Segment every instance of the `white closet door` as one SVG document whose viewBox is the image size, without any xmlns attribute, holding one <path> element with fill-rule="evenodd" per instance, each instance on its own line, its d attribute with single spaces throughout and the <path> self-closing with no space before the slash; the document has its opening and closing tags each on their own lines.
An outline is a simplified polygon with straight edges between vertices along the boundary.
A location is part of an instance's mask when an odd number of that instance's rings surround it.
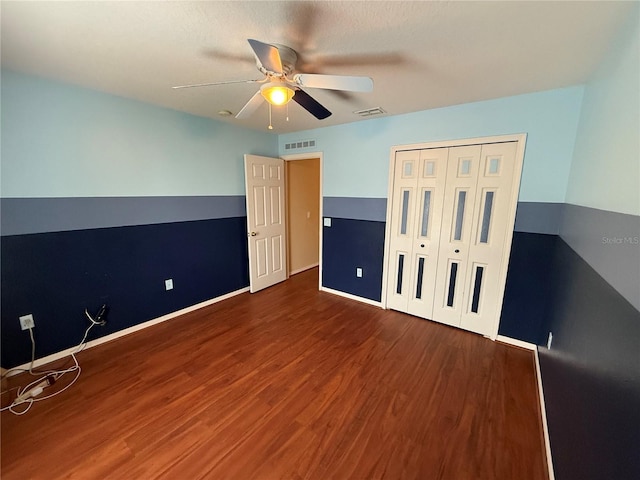
<svg viewBox="0 0 640 480">
<path fill-rule="evenodd" d="M 517 199 L 519 172 L 517 166 L 518 140 L 493 143 L 397 151 L 393 163 L 393 187 L 391 202 L 387 288 L 387 307 L 489 336 L 496 335 L 504 291 L 510 242 L 513 228 L 513 208 Z"/>
<path fill-rule="evenodd" d="M 395 157 L 394 172 L 394 187 L 392 202 L 389 275 L 387 283 L 387 307 L 427 318 L 431 318 L 433 305 L 433 291 L 435 282 L 437 258 L 448 149 L 441 148 L 398 152 Z"/>
<path fill-rule="evenodd" d="M 476 193 L 476 186 L 480 164 L 481 145 L 474 145 L 449 148 L 446 183 L 440 237 L 440 246 L 437 265 L 437 275 L 435 285 L 435 300 L 433 310 L 433 320 L 450 325 L 459 326 L 463 309 L 466 280 L 466 268 L 468 260 Z"/>
<path fill-rule="evenodd" d="M 391 201 L 392 205 L 390 249 L 387 307 L 406 312 L 408 307 L 409 296 L 410 260 L 413 248 L 414 212 L 416 200 L 418 169 L 420 154 L 419 150 L 397 152 L 394 167 L 394 189 Z"/>
<path fill-rule="evenodd" d="M 509 215 L 514 186 L 514 168 L 517 142 L 482 145 L 482 149 L 477 183 L 468 257 L 465 274 L 466 282 L 460 326 L 465 329 L 486 335 L 490 335 L 495 331 L 500 314 L 504 289 L 504 279 L 500 277 L 503 270 L 504 249 L 507 244 L 507 238 L 511 235 Z"/>
<path fill-rule="evenodd" d="M 416 192 L 417 194 L 413 229 L 414 237 L 411 257 L 410 278 L 408 293 L 408 313 L 425 318 L 432 318 L 442 215 L 443 203 L 447 171 L 448 148 L 426 149 L 420 151 L 418 179 Z"/>
</svg>

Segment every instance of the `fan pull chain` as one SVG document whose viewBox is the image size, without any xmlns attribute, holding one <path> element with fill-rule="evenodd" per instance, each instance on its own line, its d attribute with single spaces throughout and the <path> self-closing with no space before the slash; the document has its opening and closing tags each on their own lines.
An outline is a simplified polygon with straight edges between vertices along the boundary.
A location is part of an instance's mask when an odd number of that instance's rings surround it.
<svg viewBox="0 0 640 480">
<path fill-rule="evenodd" d="M 287 103 L 286 106 L 286 121 L 289 122 L 289 103 Z"/>
<path fill-rule="evenodd" d="M 268 129 L 271 130 L 273 129 L 272 122 L 272 107 L 270 103 L 269 104 L 269 124 Z"/>
</svg>

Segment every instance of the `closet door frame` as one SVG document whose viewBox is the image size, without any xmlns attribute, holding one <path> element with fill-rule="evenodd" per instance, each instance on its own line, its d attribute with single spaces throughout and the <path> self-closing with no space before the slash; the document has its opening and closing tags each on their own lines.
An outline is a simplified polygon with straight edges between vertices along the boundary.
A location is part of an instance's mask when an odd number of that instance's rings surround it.
<svg viewBox="0 0 640 480">
<path fill-rule="evenodd" d="M 498 294 L 497 302 L 500 307 L 500 314 L 503 305 L 505 286 L 513 235 L 513 231 L 518 200 L 527 134 L 517 134 L 483 137 L 392 146 L 390 150 L 386 222 L 381 303 L 383 308 L 387 309 L 387 294 L 389 267 L 391 226 L 393 211 L 392 202 L 394 187 L 396 153 L 405 150 L 416 150 L 454 147 L 509 142 L 517 142 L 517 148 L 515 157 L 513 188 L 511 194 L 507 224 L 509 233 L 505 240 L 499 277 Z M 493 340 L 497 337 L 500 320 L 500 315 L 496 315 L 491 335 L 485 335 Z"/>
</svg>

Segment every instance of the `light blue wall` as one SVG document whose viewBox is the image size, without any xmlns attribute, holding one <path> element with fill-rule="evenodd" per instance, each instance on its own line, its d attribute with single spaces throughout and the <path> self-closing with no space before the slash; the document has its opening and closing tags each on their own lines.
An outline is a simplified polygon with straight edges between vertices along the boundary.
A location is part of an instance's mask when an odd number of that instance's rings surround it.
<svg viewBox="0 0 640 480">
<path fill-rule="evenodd" d="M 629 16 L 629 23 L 621 33 L 611 52 L 594 77 L 586 86 L 572 167 L 567 190 L 567 203 L 634 215 L 640 215 L 640 33 L 638 25 L 640 13 L 636 7 L 634 15 Z"/>
<path fill-rule="evenodd" d="M 508 134 L 528 133 L 519 200 L 526 202 L 564 202 L 583 92 L 582 85 L 567 88 L 510 97 L 369 120 L 343 125 L 321 128 L 279 136 L 279 154 L 294 153 L 284 150 L 284 144 L 298 140 L 315 139 L 317 143 L 313 151 L 323 151 L 323 196 L 328 197 L 374 197 L 383 198 L 387 196 L 390 147 L 397 145 Z"/>
<path fill-rule="evenodd" d="M 3 197 L 82 197 L 244 195 L 243 153 L 277 156 L 277 138 L 273 135 L 237 128 L 224 123 L 74 86 L 3 70 L 1 92 L 2 163 L 1 192 Z"/>
<path fill-rule="evenodd" d="M 563 202 L 568 177 L 583 90 L 580 86 L 437 109 L 276 136 L 238 128 L 223 123 L 73 86 L 4 70 L 2 74 L 2 168 L 1 191 L 3 197 L 179 196 L 218 195 L 244 195 L 242 157 L 245 152 L 273 156 L 284 153 L 284 143 L 299 139 L 317 139 L 316 150 L 324 151 L 323 193 L 325 197 L 386 198 L 388 185 L 389 150 L 393 145 L 526 132 L 528 137 L 519 201 Z"/>
<path fill-rule="evenodd" d="M 613 44 L 605 62 L 600 66 L 593 79 L 586 85 L 574 155 L 567 188 L 567 203 L 559 235 L 600 275 L 637 309 L 640 310 L 640 95 L 640 6 L 636 6 L 634 13 Z"/>
</svg>

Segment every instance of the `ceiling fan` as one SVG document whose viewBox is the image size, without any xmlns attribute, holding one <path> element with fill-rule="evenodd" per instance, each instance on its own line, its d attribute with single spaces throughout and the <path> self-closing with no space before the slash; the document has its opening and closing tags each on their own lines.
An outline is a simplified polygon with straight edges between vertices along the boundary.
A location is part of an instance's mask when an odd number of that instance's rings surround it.
<svg viewBox="0 0 640 480">
<path fill-rule="evenodd" d="M 296 62 L 298 58 L 297 53 L 292 48 L 278 44 L 268 44 L 252 39 L 247 39 L 255 55 L 258 70 L 266 76 L 261 80 L 245 80 L 182 85 L 171 87 L 177 89 L 239 83 L 262 83 L 261 87 L 236 115 L 237 119 L 247 118 L 257 110 L 265 100 L 271 105 L 285 105 L 292 99 L 319 120 L 330 117 L 331 112 L 305 92 L 302 88 L 314 88 L 358 92 L 369 92 L 373 90 L 373 81 L 370 77 L 358 76 L 348 76 L 300 73 L 290 76 L 295 70 Z M 273 128 L 270 121 L 269 129 Z"/>
</svg>

